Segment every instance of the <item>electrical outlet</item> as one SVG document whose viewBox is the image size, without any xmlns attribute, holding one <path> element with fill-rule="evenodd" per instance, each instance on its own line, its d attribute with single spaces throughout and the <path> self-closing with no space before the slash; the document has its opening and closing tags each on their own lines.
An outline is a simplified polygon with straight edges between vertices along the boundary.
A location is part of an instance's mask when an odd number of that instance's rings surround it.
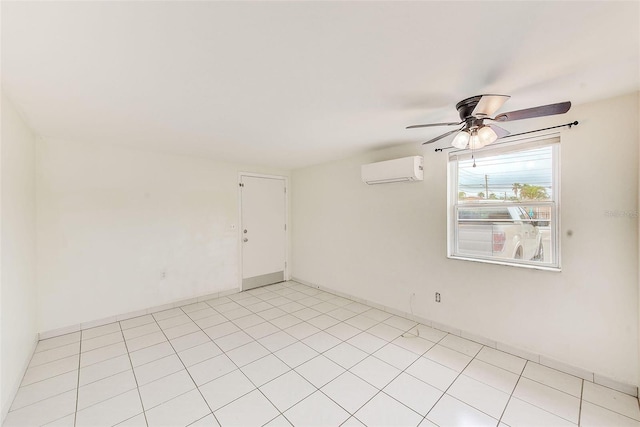
<svg viewBox="0 0 640 427">
<path fill-rule="evenodd" d="M 439 292 L 436 292 L 435 295 L 435 301 L 438 303 L 442 302 L 441 301 L 441 296 Z"/>
</svg>

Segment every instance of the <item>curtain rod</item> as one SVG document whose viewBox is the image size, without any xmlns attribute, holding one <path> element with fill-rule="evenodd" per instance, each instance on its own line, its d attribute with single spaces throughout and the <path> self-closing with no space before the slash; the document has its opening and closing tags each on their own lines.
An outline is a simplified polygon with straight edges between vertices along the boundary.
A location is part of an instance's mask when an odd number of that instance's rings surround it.
<svg viewBox="0 0 640 427">
<path fill-rule="evenodd" d="M 567 127 L 571 128 L 572 126 L 576 126 L 580 123 L 577 121 L 576 121 L 564 124 L 545 128 L 535 130 L 508 135 L 500 139 L 504 139 L 527 134 L 543 131 L 554 129 L 558 128 Z M 442 152 L 443 150 L 447 150 L 455 148 L 456 147 L 445 147 L 443 148 L 437 148 L 436 147 L 435 152 Z"/>
</svg>

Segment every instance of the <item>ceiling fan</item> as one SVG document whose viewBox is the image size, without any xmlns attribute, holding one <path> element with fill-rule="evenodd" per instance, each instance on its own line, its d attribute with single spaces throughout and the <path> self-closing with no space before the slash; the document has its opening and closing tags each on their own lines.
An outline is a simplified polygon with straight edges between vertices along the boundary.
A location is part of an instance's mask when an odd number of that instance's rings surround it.
<svg viewBox="0 0 640 427">
<path fill-rule="evenodd" d="M 503 113 L 493 116 L 511 96 L 499 95 L 486 94 L 470 97 L 455 104 L 461 120 L 457 122 L 423 124 L 408 126 L 407 129 L 440 126 L 462 126 L 423 143 L 423 145 L 432 143 L 458 132 L 452 142 L 452 146 L 459 149 L 464 149 L 468 146 L 472 149 L 479 149 L 509 135 L 508 131 L 492 123 L 484 122 L 505 122 L 567 113 L 571 106 L 571 102 L 563 102 Z"/>
</svg>

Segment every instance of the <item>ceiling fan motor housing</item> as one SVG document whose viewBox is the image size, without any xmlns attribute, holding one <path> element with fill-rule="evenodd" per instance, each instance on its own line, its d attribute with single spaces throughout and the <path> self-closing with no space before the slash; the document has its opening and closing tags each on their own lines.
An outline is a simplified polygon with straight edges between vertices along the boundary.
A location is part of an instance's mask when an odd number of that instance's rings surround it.
<svg viewBox="0 0 640 427">
<path fill-rule="evenodd" d="M 456 108 L 459 113 L 460 119 L 464 121 L 472 117 L 472 114 L 475 108 L 482 97 L 482 94 L 477 96 L 470 97 L 461 101 L 456 104 Z"/>
</svg>

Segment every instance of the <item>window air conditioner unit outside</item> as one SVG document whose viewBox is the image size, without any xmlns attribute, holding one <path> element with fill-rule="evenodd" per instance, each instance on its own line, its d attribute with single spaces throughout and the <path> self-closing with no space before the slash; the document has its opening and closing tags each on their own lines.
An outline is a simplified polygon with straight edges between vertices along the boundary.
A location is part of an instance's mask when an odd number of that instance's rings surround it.
<svg viewBox="0 0 640 427">
<path fill-rule="evenodd" d="M 361 166 L 361 174 L 363 182 L 370 185 L 399 182 L 423 181 L 423 156 L 412 156 L 402 158 L 368 164 Z"/>
</svg>

